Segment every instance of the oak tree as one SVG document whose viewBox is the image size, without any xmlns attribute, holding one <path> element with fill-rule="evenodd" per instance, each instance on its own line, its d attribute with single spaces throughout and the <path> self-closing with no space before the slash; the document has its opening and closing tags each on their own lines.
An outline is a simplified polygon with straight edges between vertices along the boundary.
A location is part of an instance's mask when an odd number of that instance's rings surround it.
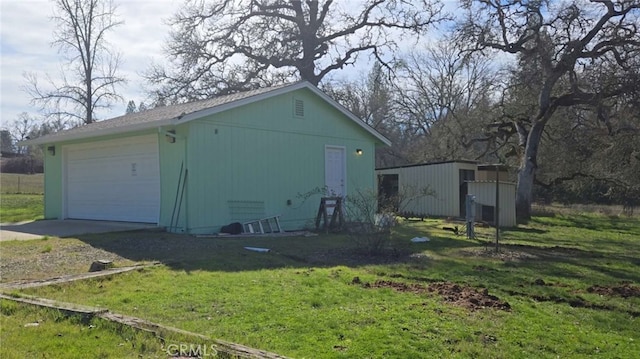
<svg viewBox="0 0 640 359">
<path fill-rule="evenodd" d="M 548 1 L 543 0 L 462 0 L 467 13 L 459 28 L 460 39 L 471 40 L 468 50 L 486 52 L 492 50 L 505 54 L 517 56 L 521 65 L 536 65 L 537 71 L 530 88 L 535 101 L 530 111 L 524 112 L 519 116 L 503 119 L 504 125 L 511 128 L 511 133 L 517 136 L 520 156 L 516 199 L 517 216 L 522 220 L 530 218 L 539 149 L 545 129 L 550 121 L 564 121 L 564 116 L 554 116 L 559 109 L 580 106 L 599 113 L 606 113 L 606 109 L 619 98 L 627 96 L 637 96 L 640 52 L 640 36 L 638 32 L 640 0 Z M 607 124 L 611 119 L 601 115 L 600 120 Z"/>
<path fill-rule="evenodd" d="M 433 24 L 441 20 L 441 6 L 430 0 L 363 0 L 358 2 L 326 0 L 208 0 L 190 0 L 171 20 L 172 31 L 166 47 L 171 63 L 170 67 L 153 66 L 146 77 L 156 89 L 155 96 L 173 101 L 195 99 L 298 79 L 306 80 L 316 85 L 330 73 L 355 63 L 362 56 L 369 56 L 385 66 L 394 61 L 394 53 L 405 34 L 422 34 Z"/>
</svg>

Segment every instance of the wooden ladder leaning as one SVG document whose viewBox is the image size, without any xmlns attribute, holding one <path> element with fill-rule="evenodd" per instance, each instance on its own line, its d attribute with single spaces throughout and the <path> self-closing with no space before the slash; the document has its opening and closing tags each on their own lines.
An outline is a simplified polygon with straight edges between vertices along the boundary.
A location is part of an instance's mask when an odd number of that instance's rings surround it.
<svg viewBox="0 0 640 359">
<path fill-rule="evenodd" d="M 343 225 L 344 220 L 343 217 L 342 203 L 343 197 L 322 197 L 316 219 L 316 230 L 320 229 L 320 224 L 321 220 L 324 220 L 324 224 L 323 229 L 327 232 L 331 229 L 340 229 Z"/>
<path fill-rule="evenodd" d="M 243 233 L 259 234 L 272 233 L 282 233 L 284 232 L 281 227 L 279 221 L 279 215 L 256 220 L 244 222 L 243 224 Z"/>
</svg>

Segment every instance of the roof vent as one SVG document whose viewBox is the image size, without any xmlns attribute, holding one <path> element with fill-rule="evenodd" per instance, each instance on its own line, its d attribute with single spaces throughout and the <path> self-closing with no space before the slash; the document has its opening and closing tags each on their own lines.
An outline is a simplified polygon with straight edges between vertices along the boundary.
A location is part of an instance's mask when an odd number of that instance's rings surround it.
<svg viewBox="0 0 640 359">
<path fill-rule="evenodd" d="M 294 98 L 294 116 L 296 117 L 300 117 L 300 118 L 304 117 L 304 104 L 303 100 Z"/>
</svg>

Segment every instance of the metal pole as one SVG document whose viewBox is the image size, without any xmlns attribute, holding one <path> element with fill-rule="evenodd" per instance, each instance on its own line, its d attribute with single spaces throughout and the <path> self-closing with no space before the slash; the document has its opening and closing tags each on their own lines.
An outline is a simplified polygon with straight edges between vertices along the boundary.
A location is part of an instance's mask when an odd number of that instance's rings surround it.
<svg viewBox="0 0 640 359">
<path fill-rule="evenodd" d="M 496 168 L 496 186 L 495 193 L 496 191 L 495 198 L 495 215 L 494 219 L 495 219 L 496 234 L 495 251 L 498 252 L 499 248 L 499 231 L 500 227 L 499 220 L 499 165 L 496 165 L 495 170 Z"/>
</svg>

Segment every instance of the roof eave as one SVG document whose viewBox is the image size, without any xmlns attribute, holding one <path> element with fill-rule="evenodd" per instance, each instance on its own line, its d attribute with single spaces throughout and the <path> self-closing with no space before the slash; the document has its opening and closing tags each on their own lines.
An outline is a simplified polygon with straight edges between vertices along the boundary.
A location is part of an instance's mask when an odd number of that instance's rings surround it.
<svg viewBox="0 0 640 359">
<path fill-rule="evenodd" d="M 22 146 L 55 143 L 92 138 L 129 132 L 150 129 L 170 125 L 178 125 L 255 102 L 304 88 L 308 89 L 320 97 L 342 113 L 355 123 L 377 139 L 382 145 L 391 146 L 391 141 L 376 130 L 364 122 L 343 106 L 307 81 L 302 81 L 260 94 L 248 97 L 210 108 L 197 111 L 181 116 L 167 120 L 153 121 L 132 125 L 67 135 L 51 136 L 53 137 L 45 136 L 31 140 L 19 142 L 18 145 Z"/>
<path fill-rule="evenodd" d="M 119 134 L 152 129 L 173 124 L 176 119 L 171 119 L 167 120 L 163 120 L 131 125 L 104 129 L 87 132 L 67 134 L 58 136 L 45 136 L 33 139 L 18 142 L 17 146 L 25 146 L 49 144 L 85 139 Z"/>
</svg>

